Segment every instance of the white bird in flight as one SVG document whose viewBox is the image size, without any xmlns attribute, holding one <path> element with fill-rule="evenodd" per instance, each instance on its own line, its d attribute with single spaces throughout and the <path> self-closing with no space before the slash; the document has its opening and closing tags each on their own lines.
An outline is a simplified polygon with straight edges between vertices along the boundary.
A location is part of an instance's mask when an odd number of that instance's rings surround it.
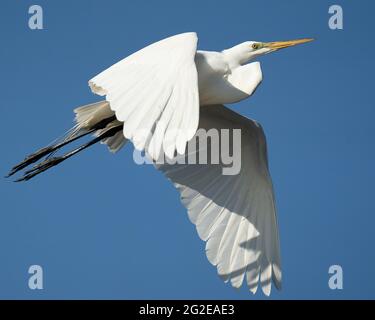
<svg viewBox="0 0 375 320">
<path fill-rule="evenodd" d="M 266 295 L 270 294 L 272 280 L 277 289 L 281 288 L 281 267 L 278 230 L 273 189 L 268 167 L 266 141 L 262 128 L 256 121 L 244 117 L 222 105 L 238 102 L 252 95 L 262 80 L 260 62 L 250 62 L 259 56 L 284 48 L 308 42 L 314 39 L 304 39 L 276 42 L 247 41 L 220 52 L 197 50 L 197 35 L 193 31 L 173 36 L 154 43 L 136 52 L 110 67 L 90 80 L 89 85 L 94 94 L 105 96 L 105 100 L 75 109 L 76 124 L 64 138 L 34 153 L 12 169 L 8 177 L 40 160 L 17 181 L 25 181 L 58 164 L 99 141 L 106 144 L 112 152 L 117 152 L 128 140 L 132 141 L 136 149 L 143 150 L 154 161 L 165 155 L 170 159 L 186 154 L 188 141 L 193 141 L 198 129 L 241 129 L 241 169 L 238 175 L 223 175 L 221 169 L 225 166 L 222 162 L 214 164 L 168 164 L 155 164 L 179 190 L 182 202 L 187 209 L 190 220 L 195 224 L 200 238 L 206 242 L 206 253 L 210 262 L 217 267 L 219 275 L 225 282 L 230 281 L 233 287 L 239 288 L 245 280 L 251 292 L 255 293 L 259 284 Z M 61 156 L 54 156 L 55 152 L 71 142 L 92 133 L 96 138 Z M 198 148 L 195 155 L 209 151 Z"/>
</svg>

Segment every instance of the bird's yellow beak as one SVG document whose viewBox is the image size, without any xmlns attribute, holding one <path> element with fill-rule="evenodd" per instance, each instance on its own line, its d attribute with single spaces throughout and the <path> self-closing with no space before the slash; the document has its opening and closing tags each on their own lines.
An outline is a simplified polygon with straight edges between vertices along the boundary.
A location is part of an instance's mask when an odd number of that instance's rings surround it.
<svg viewBox="0 0 375 320">
<path fill-rule="evenodd" d="M 310 42 L 314 40 L 313 38 L 303 38 L 305 39 L 301 39 L 285 41 L 273 42 L 263 43 L 263 47 L 266 48 L 268 48 L 272 50 L 277 50 L 293 46 L 305 43 Z"/>
</svg>

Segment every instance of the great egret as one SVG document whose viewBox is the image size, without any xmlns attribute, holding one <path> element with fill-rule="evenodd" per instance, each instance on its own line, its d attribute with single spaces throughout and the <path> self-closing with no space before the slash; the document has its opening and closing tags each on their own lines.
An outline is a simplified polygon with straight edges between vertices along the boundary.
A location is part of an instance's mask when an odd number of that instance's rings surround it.
<svg viewBox="0 0 375 320">
<path fill-rule="evenodd" d="M 256 121 L 243 117 L 224 106 L 244 99 L 252 95 L 262 80 L 262 74 L 259 62 L 247 63 L 259 56 L 284 48 L 312 41 L 308 39 L 277 42 L 264 42 L 248 41 L 221 52 L 197 51 L 197 35 L 193 32 L 172 36 L 148 46 L 113 65 L 90 80 L 89 85 L 93 92 L 107 99 L 75 109 L 77 123 L 63 139 L 30 155 L 12 169 L 9 176 L 46 156 L 47 158 L 26 171 L 18 181 L 26 181 L 99 141 L 107 144 L 112 152 L 118 151 L 129 138 L 137 149 L 144 150 L 154 161 L 164 154 L 170 159 L 185 154 L 188 141 L 193 141 L 198 128 L 211 129 L 241 129 L 241 170 L 239 175 L 223 175 L 221 169 L 225 164 L 155 164 L 173 182 L 180 192 L 182 201 L 187 208 L 190 220 L 196 225 L 199 236 L 206 242 L 206 253 L 210 262 L 217 267 L 220 276 L 237 288 L 241 286 L 246 274 L 246 282 L 251 292 L 255 293 L 259 282 L 265 295 L 270 295 L 272 279 L 276 288 L 281 288 L 281 270 L 278 233 L 272 184 L 268 169 L 266 143 L 262 128 Z M 94 139 L 78 148 L 59 157 L 52 156 L 58 149 L 90 133 L 97 135 Z M 198 148 L 195 153 L 204 152 Z"/>
</svg>

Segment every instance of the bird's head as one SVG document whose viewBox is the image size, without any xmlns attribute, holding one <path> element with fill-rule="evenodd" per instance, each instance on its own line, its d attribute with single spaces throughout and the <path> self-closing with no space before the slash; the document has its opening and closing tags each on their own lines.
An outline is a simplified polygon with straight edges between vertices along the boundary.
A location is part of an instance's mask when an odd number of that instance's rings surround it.
<svg viewBox="0 0 375 320">
<path fill-rule="evenodd" d="M 313 41 L 315 39 L 309 38 L 303 38 L 305 39 L 291 40 L 287 41 L 269 42 L 246 41 L 222 52 L 226 53 L 232 59 L 234 63 L 240 65 L 244 64 L 257 57 L 261 55 L 267 54 L 278 50 L 301 44 Z"/>
</svg>

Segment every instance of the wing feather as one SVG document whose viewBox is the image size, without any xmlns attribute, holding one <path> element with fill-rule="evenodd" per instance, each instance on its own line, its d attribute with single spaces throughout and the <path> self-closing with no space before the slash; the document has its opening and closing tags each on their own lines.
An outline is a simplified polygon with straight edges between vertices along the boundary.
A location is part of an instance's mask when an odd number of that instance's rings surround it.
<svg viewBox="0 0 375 320">
<path fill-rule="evenodd" d="M 186 144 L 194 135 L 198 126 L 199 118 L 199 101 L 197 72 L 194 59 L 197 45 L 197 35 L 191 32 L 173 36 L 150 45 L 136 52 L 105 70 L 90 80 L 89 85 L 93 92 L 100 95 L 105 95 L 118 120 L 124 122 L 123 134 L 126 138 L 131 140 L 137 149 L 145 149 L 152 159 L 157 160 L 161 154 L 166 153 L 169 158 L 173 158 L 176 150 L 180 151 L 185 149 Z"/>
<path fill-rule="evenodd" d="M 263 130 L 258 123 L 237 114 L 225 107 L 216 105 L 203 107 L 200 112 L 199 128 L 207 130 L 214 128 L 218 130 L 229 129 L 241 129 L 241 170 L 239 174 L 231 176 L 222 175 L 224 164 L 188 164 L 188 155 L 187 151 L 185 157 L 186 164 L 157 164 L 156 167 L 164 173 L 175 185 L 180 192 L 182 203 L 186 206 L 190 220 L 195 224 L 199 237 L 206 242 L 206 254 L 210 262 L 217 267 L 218 273 L 225 282 L 230 281 L 233 287 L 239 288 L 243 283 L 245 279 L 250 291 L 256 293 L 259 284 L 266 295 L 270 294 L 272 280 L 277 288 L 281 288 L 281 268 L 277 222 L 272 183 L 269 175 L 267 159 L 266 142 Z M 211 153 L 213 149 L 222 147 L 221 140 L 216 144 L 212 142 L 196 150 L 196 159 L 203 152 Z M 196 143 L 197 139 L 193 138 L 189 143 Z M 186 148 L 191 153 L 194 148 Z"/>
</svg>

